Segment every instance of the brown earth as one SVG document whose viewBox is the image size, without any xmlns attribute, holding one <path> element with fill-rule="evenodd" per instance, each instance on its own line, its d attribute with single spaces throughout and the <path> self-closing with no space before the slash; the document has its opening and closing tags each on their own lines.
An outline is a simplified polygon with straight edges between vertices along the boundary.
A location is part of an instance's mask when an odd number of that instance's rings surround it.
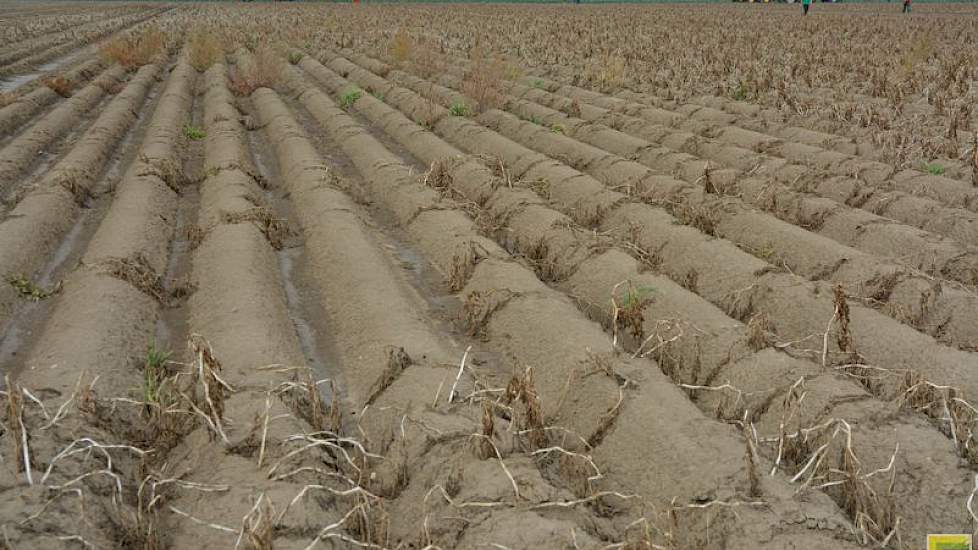
<svg viewBox="0 0 978 550">
<path fill-rule="evenodd" d="M 766 104 L 699 94 L 665 97 L 615 77 L 613 56 L 603 72 L 570 77 L 580 44 L 551 71 L 531 62 L 550 46 L 500 56 L 441 27 L 456 19 L 433 7 L 390 7 L 412 20 L 425 12 L 433 17 L 429 34 L 368 28 L 362 15 L 337 5 L 323 8 L 351 24 L 337 31 L 309 6 L 95 5 L 89 13 L 59 3 L 0 7 L 0 74 L 26 78 L 0 106 L 0 363 L 6 375 L 0 399 L 0 545 L 13 548 L 663 548 L 756 549 L 921 548 L 928 532 L 973 532 L 978 333 L 974 189 L 965 178 L 909 168 L 856 129 L 843 131 L 820 116 L 790 117 Z M 510 19 L 513 7 L 464 7 L 458 12 L 491 13 L 486 29 Z M 606 24 L 565 16 L 585 34 Z M 865 95 L 879 116 L 887 106 Z"/>
</svg>

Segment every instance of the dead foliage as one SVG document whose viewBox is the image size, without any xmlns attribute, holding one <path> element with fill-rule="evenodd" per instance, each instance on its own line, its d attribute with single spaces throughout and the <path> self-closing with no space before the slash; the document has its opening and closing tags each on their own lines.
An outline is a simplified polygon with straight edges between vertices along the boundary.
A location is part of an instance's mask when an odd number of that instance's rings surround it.
<svg viewBox="0 0 978 550">
<path fill-rule="evenodd" d="M 747 325 L 748 339 L 748 344 L 752 350 L 757 351 L 769 347 L 772 342 L 772 325 L 767 314 L 760 312 L 753 315 Z"/>
<path fill-rule="evenodd" d="M 108 274 L 130 284 L 142 292 L 154 298 L 157 302 L 166 303 L 169 297 L 163 285 L 161 278 L 146 258 L 140 252 L 128 258 L 111 258 L 103 261 L 103 265 L 108 269 Z"/>
<path fill-rule="evenodd" d="M 181 164 L 173 158 L 158 158 L 150 157 L 141 153 L 138 159 L 139 163 L 139 170 L 137 175 L 141 177 L 148 176 L 157 178 L 162 182 L 171 190 L 178 195 L 182 195 L 182 188 L 189 180 L 184 173 Z"/>
<path fill-rule="evenodd" d="M 573 98 L 570 103 L 565 112 L 570 116 L 578 119 L 582 118 L 582 113 L 580 101 L 576 98 Z"/>
<path fill-rule="evenodd" d="M 229 88 L 234 95 L 242 97 L 250 96 L 253 91 L 259 88 L 273 88 L 281 78 L 282 64 L 277 52 L 270 45 L 261 45 L 256 49 L 255 53 L 242 63 L 238 64 L 229 74 Z"/>
<path fill-rule="evenodd" d="M 271 246 L 277 250 L 281 250 L 285 245 L 286 240 L 295 234 L 287 220 L 283 218 L 274 217 L 270 209 L 264 206 L 258 206 L 244 210 L 233 212 L 223 212 L 222 221 L 229 224 L 234 224 L 250 222 L 254 223 L 263 233 Z"/>
<path fill-rule="evenodd" d="M 753 434 L 748 423 L 743 422 L 743 435 L 745 442 L 745 459 L 748 472 L 748 495 L 753 498 L 761 497 L 762 493 L 758 473 L 758 459 Z"/>
<path fill-rule="evenodd" d="M 390 347 L 387 351 L 387 363 L 381 375 L 374 383 L 367 400 L 367 404 L 371 404 L 393 383 L 404 369 L 414 363 L 403 347 L 397 348 Z"/>
<path fill-rule="evenodd" d="M 435 161 L 431 163 L 428 171 L 423 175 L 421 180 L 422 184 L 430 187 L 444 194 L 452 189 L 453 177 L 454 159 L 449 158 Z"/>
<path fill-rule="evenodd" d="M 491 55 L 483 46 L 477 45 L 470 51 L 470 63 L 462 79 L 461 88 L 462 93 L 476 102 L 475 108 L 480 112 L 491 109 L 501 108 L 504 103 L 504 95 L 503 82 L 517 74 L 515 68 L 500 57 Z"/>
<path fill-rule="evenodd" d="M 162 276 L 158 275 L 145 256 L 140 253 L 136 253 L 126 258 L 109 258 L 102 261 L 101 265 L 107 274 L 128 283 L 143 293 L 151 297 L 162 305 L 172 306 L 193 292 L 195 286 L 188 281 L 175 285 L 170 289 L 166 288 Z"/>
<path fill-rule="evenodd" d="M 542 449 L 548 445 L 548 435 L 544 427 L 543 416 L 539 395 L 535 387 L 532 367 L 528 367 L 522 372 L 513 374 L 507 386 L 502 400 L 504 404 L 513 406 L 518 404 L 522 406 L 522 410 L 517 410 L 514 406 L 512 423 L 516 424 L 525 436 L 530 450 Z"/>
<path fill-rule="evenodd" d="M 301 415 L 315 430 L 322 431 L 329 429 L 335 433 L 339 433 L 339 411 L 335 383 L 330 379 L 331 395 L 330 411 L 326 412 L 318 385 L 313 378 L 311 369 L 304 369 L 305 376 L 301 384 L 301 389 L 304 394 L 304 402 L 300 402 Z"/>
<path fill-rule="evenodd" d="M 488 256 L 487 251 L 479 244 L 472 241 L 457 246 L 459 250 L 452 258 L 452 264 L 450 273 L 448 279 L 451 292 L 458 292 L 462 290 L 474 272 L 475 268 L 479 261 Z"/>
<path fill-rule="evenodd" d="M 976 431 L 978 427 L 978 409 L 966 400 L 962 391 L 956 387 L 936 384 L 927 380 L 918 372 L 908 371 L 902 381 L 899 402 L 905 406 L 925 414 L 935 421 L 941 431 L 953 440 L 959 454 L 972 465 L 978 464 L 978 447 L 975 443 Z"/>
<path fill-rule="evenodd" d="M 188 339 L 189 352 L 194 359 L 191 372 L 191 379 L 196 392 L 191 401 L 198 404 L 194 408 L 203 418 L 210 427 L 212 436 L 218 436 L 227 444 L 228 439 L 224 431 L 224 403 L 227 397 L 234 389 L 218 375 L 223 369 L 208 342 L 201 336 L 193 333 Z"/>
<path fill-rule="evenodd" d="M 488 323 L 493 314 L 504 306 L 510 300 L 516 296 L 511 291 L 490 289 L 486 291 L 472 291 L 466 297 L 460 313 L 460 321 L 469 336 L 485 340 L 488 337 L 486 331 Z"/>
<path fill-rule="evenodd" d="M 704 202 L 699 204 L 695 204 L 691 201 L 685 200 L 681 200 L 677 203 L 670 203 L 667 205 L 670 212 L 679 219 L 680 223 L 691 226 L 710 236 L 717 236 L 717 228 L 721 217 L 720 204 L 715 202 L 710 203 Z"/>
<path fill-rule="evenodd" d="M 0 92 L 0 108 L 3 108 L 16 102 L 19 98 L 18 94 L 11 92 Z"/>
<path fill-rule="evenodd" d="M 110 40 L 99 48 L 99 55 L 108 62 L 115 62 L 131 70 L 150 63 L 165 50 L 166 41 L 164 32 L 155 26 L 149 26 L 141 31 L 118 36 Z"/>
<path fill-rule="evenodd" d="M 839 350 L 845 352 L 854 352 L 853 338 L 849 329 L 850 321 L 850 313 L 844 288 L 841 284 L 837 284 L 834 288 L 835 316 L 839 326 L 836 335 L 836 339 Z"/>
<path fill-rule="evenodd" d="M 972 184 L 974 187 L 978 187 L 978 131 L 975 131 L 971 144 L 969 158 L 971 166 L 972 176 Z"/>
<path fill-rule="evenodd" d="M 894 490 L 896 472 L 895 463 L 899 447 L 898 443 L 888 464 L 869 466 L 860 461 L 855 450 L 853 429 L 846 420 L 831 418 L 815 426 L 803 427 L 799 425 L 801 405 L 805 397 L 804 378 L 800 378 L 786 392 L 781 402 L 782 412 L 778 435 L 764 442 L 776 444 L 777 451 L 772 474 L 789 465 L 794 471 L 791 483 L 801 483 L 796 493 L 808 489 L 826 491 L 853 519 L 863 543 L 886 547 L 890 540 L 899 540 L 899 519 L 896 513 Z"/>
<path fill-rule="evenodd" d="M 395 33 L 389 46 L 389 55 L 397 65 L 401 66 L 405 65 L 412 55 L 414 51 L 414 41 L 404 27 L 400 27 Z"/>
<path fill-rule="evenodd" d="M 415 73 L 422 78 L 429 79 L 434 77 L 444 71 L 444 62 L 435 47 L 429 39 L 416 40 L 412 39 L 409 45 L 408 55 L 410 68 Z"/>
<path fill-rule="evenodd" d="M 725 186 L 721 185 L 713 175 L 715 168 L 708 161 L 703 174 L 700 179 L 704 187 L 705 193 L 715 195 L 725 195 L 727 190 L 726 190 Z"/>
<path fill-rule="evenodd" d="M 224 38 L 218 29 L 214 27 L 197 26 L 189 31 L 187 42 L 187 60 L 197 71 L 204 71 L 224 58 Z"/>
<path fill-rule="evenodd" d="M 592 59 L 585 67 L 583 73 L 575 78 L 579 84 L 587 85 L 606 93 L 619 90 L 626 83 L 626 60 L 619 54 L 613 53 Z"/>
<path fill-rule="evenodd" d="M 698 271 L 694 268 L 690 268 L 682 277 L 679 283 L 682 287 L 693 293 L 698 293 Z"/>
<path fill-rule="evenodd" d="M 329 431 L 338 434 L 342 433 L 342 415 L 340 407 L 340 399 L 336 385 L 334 381 L 330 379 L 330 394 L 331 398 L 328 413 L 328 418 L 329 422 L 328 427 Z"/>
<path fill-rule="evenodd" d="M 565 268 L 560 265 L 549 247 L 547 237 L 532 239 L 523 239 L 517 238 L 513 248 L 519 252 L 519 256 L 527 262 L 541 280 L 547 282 L 556 282 L 565 279 Z"/>
<path fill-rule="evenodd" d="M 49 77 L 42 80 L 42 84 L 56 93 L 63 98 L 67 98 L 71 96 L 75 83 L 71 80 L 62 76 L 55 76 L 53 77 Z"/>
<path fill-rule="evenodd" d="M 495 419 L 493 406 L 491 401 L 487 400 L 482 400 L 481 432 L 482 438 L 478 438 L 476 442 L 476 453 L 479 458 L 485 460 L 496 456 L 492 441 L 495 436 Z"/>
<path fill-rule="evenodd" d="M 618 334 L 620 330 L 627 330 L 635 340 L 640 341 L 645 337 L 644 319 L 643 310 L 654 301 L 654 289 L 646 286 L 637 286 L 631 280 L 619 282 L 612 290 L 611 307 L 612 326 L 615 336 L 614 341 L 619 342 Z"/>
<path fill-rule="evenodd" d="M 253 506 L 242 520 L 242 524 L 239 532 L 238 539 L 244 548 L 254 550 L 273 550 L 273 543 L 276 512 L 271 500 L 265 497 L 264 492 L 258 498 Z"/>
<path fill-rule="evenodd" d="M 187 226 L 184 230 L 184 237 L 192 250 L 196 249 L 202 243 L 208 232 L 208 230 L 198 225 L 195 224 Z"/>
<path fill-rule="evenodd" d="M 6 429 L 10 431 L 16 455 L 15 459 L 18 471 L 25 473 L 28 483 L 33 484 L 32 468 L 34 468 L 32 455 L 30 449 L 30 435 L 25 424 L 24 417 L 23 389 L 11 380 L 8 373 L 5 377 L 5 384 L 7 389 L 6 400 Z"/>
<path fill-rule="evenodd" d="M 85 169 L 72 167 L 61 170 L 55 173 L 53 177 L 55 184 L 63 188 L 71 194 L 76 204 L 81 207 L 86 207 L 94 196 L 89 186 L 85 183 L 88 178 L 88 174 Z"/>
</svg>

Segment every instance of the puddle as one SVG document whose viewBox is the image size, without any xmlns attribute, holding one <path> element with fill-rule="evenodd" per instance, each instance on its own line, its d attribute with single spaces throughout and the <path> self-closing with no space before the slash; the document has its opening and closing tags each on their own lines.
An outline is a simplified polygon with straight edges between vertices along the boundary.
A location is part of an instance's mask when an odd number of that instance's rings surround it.
<svg viewBox="0 0 978 550">
<path fill-rule="evenodd" d="M 189 284 L 192 268 L 191 242 L 188 237 L 187 229 L 197 223 L 200 201 L 200 188 L 195 183 L 181 187 L 181 194 L 175 198 L 177 202 L 173 233 L 170 237 L 167 265 L 161 275 L 165 291 L 172 292 L 177 285 Z M 154 345 L 160 349 L 172 350 L 175 358 L 181 357 L 190 334 L 188 305 L 186 300 L 182 300 L 172 307 L 161 306 L 157 320 Z M 178 150 L 183 147 L 182 171 L 188 181 L 199 182 L 204 162 L 204 142 L 199 142 L 177 143 Z M 194 127 L 202 127 L 203 107 L 201 88 L 204 84 L 199 77 L 195 84 L 189 124 Z"/>
<path fill-rule="evenodd" d="M 325 314 L 319 310 L 321 302 L 310 284 L 306 283 L 303 275 L 307 270 L 304 264 L 303 245 L 282 247 L 277 253 L 278 265 L 286 299 L 286 306 L 303 354 L 316 379 L 331 378 L 342 388 L 338 372 L 328 364 L 325 358 L 333 356 L 328 339 L 319 335 L 328 333 L 325 326 Z M 246 132 L 249 147 L 255 167 L 268 184 L 268 188 L 264 190 L 264 198 L 279 216 L 294 221 L 286 192 L 281 186 L 276 159 L 271 156 L 271 149 L 260 130 Z M 319 388 L 324 400 L 331 402 L 334 398 L 328 385 L 322 384 Z"/>
<path fill-rule="evenodd" d="M 12 91 L 45 75 L 49 72 L 57 70 L 69 65 L 77 59 L 82 53 L 82 49 L 47 62 L 34 68 L 33 72 L 5 77 L 0 78 L 0 92 L 7 92 Z"/>
<path fill-rule="evenodd" d="M 15 196 L 24 191 L 25 187 L 40 180 L 46 172 L 56 165 L 68 154 L 81 138 L 96 122 L 98 117 L 110 102 L 113 96 L 107 95 L 88 111 L 87 115 L 61 137 L 56 137 L 35 155 L 31 162 L 0 196 L 4 204 L 12 204 Z M 22 134 L 12 135 L 5 138 L 0 138 L 0 147 L 4 146 L 9 142 L 18 139 Z M 123 140 L 117 149 L 122 149 L 129 143 Z M 132 139 L 127 135 L 124 140 Z M 149 101 L 153 97 L 147 96 Z M 0 212 L 4 207 L 0 206 Z"/>
<path fill-rule="evenodd" d="M 76 221 L 65 235 L 46 263 L 37 273 L 36 284 L 46 290 L 54 289 L 70 272 L 81 258 L 109 207 L 113 196 L 111 191 L 136 155 L 135 145 L 144 136 L 159 97 L 159 86 L 155 86 L 148 94 L 137 118 L 114 148 L 115 152 L 102 169 L 102 173 L 97 177 L 94 191 L 96 198 L 81 210 Z M 22 365 L 22 357 L 27 355 L 34 341 L 40 334 L 57 301 L 57 295 L 47 299 L 34 302 L 21 301 L 15 304 L 10 322 L 0 326 L 0 369 L 5 374 L 16 375 Z"/>
</svg>

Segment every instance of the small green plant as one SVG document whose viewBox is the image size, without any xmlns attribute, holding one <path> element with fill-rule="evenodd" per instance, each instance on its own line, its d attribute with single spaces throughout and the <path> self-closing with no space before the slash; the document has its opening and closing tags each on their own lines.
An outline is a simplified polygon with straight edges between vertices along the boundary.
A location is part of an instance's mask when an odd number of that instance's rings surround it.
<svg viewBox="0 0 978 550">
<path fill-rule="evenodd" d="M 190 140 L 197 141 L 206 138 L 206 132 L 201 128 L 188 124 L 184 126 L 183 131 L 184 135 Z"/>
<path fill-rule="evenodd" d="M 154 342 L 148 348 L 144 368 L 144 377 L 143 396 L 146 403 L 157 403 L 159 399 L 159 390 L 161 385 L 166 377 L 166 364 L 173 353 L 159 349 Z"/>
<path fill-rule="evenodd" d="M 532 81 L 532 87 L 539 89 L 544 89 L 545 85 L 544 81 L 540 79 L 536 79 Z"/>
<path fill-rule="evenodd" d="M 358 89 L 354 89 L 343 93 L 340 97 L 340 106 L 345 109 L 349 108 L 358 100 L 362 97 L 362 91 Z"/>
<path fill-rule="evenodd" d="M 304 55 L 300 52 L 290 52 L 288 55 L 288 60 L 291 65 L 297 65 L 302 59 Z"/>
<path fill-rule="evenodd" d="M 556 134 L 563 134 L 566 132 L 565 131 L 564 127 L 558 124 L 553 124 L 549 126 L 551 131 L 552 132 Z"/>
<path fill-rule="evenodd" d="M 636 286 L 629 280 L 619 300 L 613 295 L 613 314 L 615 321 L 616 329 L 628 329 L 634 338 L 641 340 L 644 336 L 644 320 L 643 309 L 652 302 L 652 297 L 655 292 L 654 288 L 647 286 Z"/>
<path fill-rule="evenodd" d="M 535 115 L 531 115 L 527 120 L 532 123 L 538 125 L 544 125 L 543 120 L 539 117 Z"/>
<path fill-rule="evenodd" d="M 20 295 L 27 300 L 36 302 L 47 298 L 54 293 L 44 290 L 22 275 L 16 275 L 9 278 L 9 282 Z"/>
<path fill-rule="evenodd" d="M 457 102 L 452 104 L 449 110 L 451 115 L 464 117 L 469 115 L 470 113 L 469 107 L 463 102 Z"/>
<path fill-rule="evenodd" d="M 932 163 L 928 164 L 925 164 L 923 168 L 928 173 L 932 175 L 939 176 L 945 174 L 945 167 L 942 166 L 936 163 Z"/>
<path fill-rule="evenodd" d="M 655 288 L 648 286 L 639 286 L 629 285 L 622 298 L 622 309 L 628 310 L 643 306 L 648 303 L 648 300 L 655 294 Z"/>
<path fill-rule="evenodd" d="M 748 90 L 745 84 L 741 83 L 733 92 L 732 95 L 733 99 L 740 101 L 745 101 L 748 97 Z"/>
<path fill-rule="evenodd" d="M 372 92 L 371 95 L 378 100 L 382 102 L 385 102 L 385 97 L 383 93 L 379 92 Z"/>
</svg>

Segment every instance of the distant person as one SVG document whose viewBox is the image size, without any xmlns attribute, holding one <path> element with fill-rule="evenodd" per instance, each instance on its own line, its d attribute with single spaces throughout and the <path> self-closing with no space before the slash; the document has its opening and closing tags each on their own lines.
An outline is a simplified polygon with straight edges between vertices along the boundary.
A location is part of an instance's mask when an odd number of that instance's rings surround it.
<svg viewBox="0 0 978 550">
<path fill-rule="evenodd" d="M 807 15 L 811 4 L 811 0 L 802 0 L 803 15 Z"/>
<path fill-rule="evenodd" d="M 902 13 L 911 13 L 912 1 L 913 0 L 904 0 L 903 3 L 903 8 Z"/>
</svg>

